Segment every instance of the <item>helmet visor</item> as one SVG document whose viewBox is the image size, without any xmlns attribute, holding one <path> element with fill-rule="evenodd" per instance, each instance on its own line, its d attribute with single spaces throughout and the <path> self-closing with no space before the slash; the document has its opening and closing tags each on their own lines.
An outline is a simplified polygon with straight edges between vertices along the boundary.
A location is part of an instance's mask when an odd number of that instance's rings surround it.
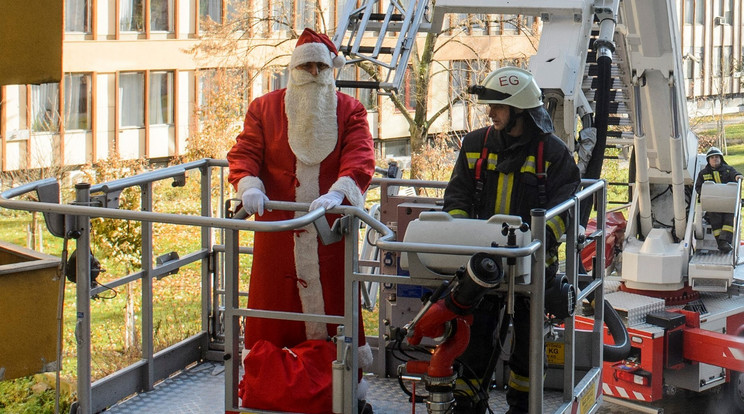
<svg viewBox="0 0 744 414">
<path fill-rule="evenodd" d="M 477 96 L 479 102 L 498 101 L 502 101 L 508 99 L 513 95 L 506 93 L 488 88 L 482 85 L 474 85 L 469 88 L 468 92 Z"/>
</svg>

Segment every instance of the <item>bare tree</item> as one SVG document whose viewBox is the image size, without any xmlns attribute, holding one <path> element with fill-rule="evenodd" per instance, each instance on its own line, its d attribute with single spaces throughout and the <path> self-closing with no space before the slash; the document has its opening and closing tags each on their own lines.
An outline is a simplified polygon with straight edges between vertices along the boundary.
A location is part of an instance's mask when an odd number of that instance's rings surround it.
<svg viewBox="0 0 744 414">
<path fill-rule="evenodd" d="M 440 33 L 427 33 L 423 46 L 419 51 L 418 44 L 414 44 L 410 77 L 415 78 L 415 108 L 412 116 L 409 112 L 400 92 L 390 95 L 393 104 L 404 116 L 409 125 L 412 159 L 410 178 L 423 178 L 427 165 L 416 162 L 415 155 L 420 154 L 425 150 L 430 128 L 439 117 L 447 113 L 454 104 L 461 102 L 471 105 L 475 103 L 465 87 L 458 91 L 455 97 L 431 112 L 429 110 L 431 92 L 431 81 L 434 68 L 439 67 L 438 71 L 449 73 L 451 69 L 446 61 L 438 59 L 437 55 L 448 47 L 453 46 L 465 51 L 462 55 L 471 57 L 469 66 L 473 75 L 472 80 L 482 80 L 489 71 L 489 56 L 484 56 L 472 47 L 471 42 L 466 41 L 467 36 L 476 28 L 486 28 L 497 20 L 488 20 L 488 16 L 468 16 Z M 520 29 L 530 42 L 534 50 L 536 50 L 535 37 L 530 29 L 524 27 L 520 18 L 516 16 L 511 19 L 502 20 L 497 16 L 499 25 L 509 24 Z M 436 7 L 434 0 L 431 7 Z M 484 113 L 480 120 L 486 116 Z"/>
<path fill-rule="evenodd" d="M 466 85 L 454 94 L 447 92 L 449 98 L 443 103 L 435 103 L 431 98 L 432 78 L 437 75 L 450 75 L 451 67 L 444 53 L 455 48 L 466 52 L 457 54 L 469 62 L 471 73 L 469 82 L 481 81 L 488 72 L 490 60 L 501 60 L 507 55 L 505 51 L 495 58 L 476 49 L 466 39 L 472 30 L 495 24 L 512 26 L 527 39 L 536 51 L 536 38 L 532 33 L 532 29 L 524 26 L 524 19 L 517 16 L 502 21 L 500 16 L 477 15 L 464 18 L 441 33 L 428 33 L 421 38 L 421 43 L 415 43 L 411 59 L 409 85 L 416 85 L 408 94 L 416 105 L 411 113 L 406 105 L 406 97 L 401 90 L 389 95 L 392 103 L 408 123 L 412 155 L 411 178 L 421 178 L 427 166 L 417 155 L 425 150 L 432 125 L 459 103 L 472 104 L 471 97 L 466 91 Z M 223 70 L 228 68 L 239 69 L 244 72 L 246 88 L 262 75 L 285 70 L 295 40 L 299 35 L 298 16 L 292 11 L 275 6 L 286 2 L 271 1 L 268 8 L 251 6 L 249 2 L 242 3 L 220 24 L 209 21 L 203 21 L 204 33 L 200 42 L 189 50 L 202 66 L 213 67 Z M 198 119 L 205 134 L 192 136 L 193 141 L 217 139 L 223 143 L 233 141 L 222 137 L 235 133 L 228 125 L 241 117 L 221 110 L 222 104 L 215 102 L 209 105 L 210 114 L 215 116 L 210 120 Z M 323 19 L 323 6 L 319 0 L 304 3 L 311 4 L 318 17 L 308 25 L 322 31 L 327 31 L 326 23 Z M 358 62 L 358 66 L 373 80 L 380 80 L 379 70 L 367 62 Z M 215 88 L 229 88 L 230 83 L 237 83 L 226 78 Z M 230 96 L 230 92 L 217 92 L 217 100 Z M 431 4 L 434 8 L 436 1 L 432 0 Z M 206 148 L 200 144 L 193 147 Z M 480 121 L 486 116 L 482 112 Z M 430 105 L 438 106 L 430 110 Z"/>
</svg>

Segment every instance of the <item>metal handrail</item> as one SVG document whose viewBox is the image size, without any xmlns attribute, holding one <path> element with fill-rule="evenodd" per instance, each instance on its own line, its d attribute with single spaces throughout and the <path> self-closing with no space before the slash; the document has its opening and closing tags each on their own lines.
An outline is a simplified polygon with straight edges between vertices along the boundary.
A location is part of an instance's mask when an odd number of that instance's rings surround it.
<svg viewBox="0 0 744 414">
<path fill-rule="evenodd" d="M 225 355 L 236 355 L 238 337 L 235 322 L 240 317 L 252 317 L 325 322 L 347 326 L 346 332 L 358 332 L 358 309 L 354 306 L 359 296 L 358 282 L 364 280 L 389 281 L 393 283 L 403 283 L 411 278 L 398 275 L 370 275 L 359 273 L 359 262 L 355 260 L 347 276 L 346 290 L 347 306 L 343 316 L 288 313 L 238 307 L 237 274 L 235 260 L 242 251 L 235 237 L 239 231 L 270 232 L 287 231 L 307 226 L 324 217 L 325 209 L 309 210 L 309 204 L 274 201 L 266 202 L 266 209 L 308 212 L 300 217 L 273 222 L 245 221 L 209 216 L 211 211 L 203 211 L 201 216 L 151 212 L 151 184 L 157 181 L 179 177 L 191 169 L 201 169 L 202 179 L 202 208 L 210 207 L 209 167 L 226 167 L 226 162 L 207 159 L 93 186 L 78 185 L 76 203 L 68 205 L 40 201 L 34 202 L 13 199 L 40 187 L 56 183 L 54 179 L 41 180 L 0 193 L 0 207 L 59 214 L 69 218 L 69 223 L 77 229 L 87 229 L 78 240 L 78 249 L 90 249 L 89 223 L 91 217 L 142 221 L 143 225 L 143 239 L 150 237 L 147 246 L 143 246 L 143 270 L 113 282 L 119 285 L 137 280 L 143 280 L 143 291 L 149 291 L 150 307 L 152 299 L 151 279 L 174 266 L 155 270 L 152 266 L 151 226 L 154 222 L 202 227 L 202 249 L 187 259 L 194 261 L 219 250 L 224 252 L 226 262 L 230 262 L 226 272 L 225 315 L 226 327 Z M 367 224 L 367 229 L 378 233 L 375 243 L 382 249 L 403 252 L 458 254 L 472 254 L 483 251 L 505 257 L 532 256 L 532 280 L 526 290 L 538 304 L 544 301 L 544 260 L 545 220 L 569 210 L 570 224 L 567 228 L 569 244 L 575 246 L 578 228 L 575 222 L 581 200 L 603 191 L 604 183 L 582 182 L 586 187 L 569 200 L 547 211 L 533 210 L 533 242 L 518 248 L 483 248 L 393 241 L 396 233 L 359 207 L 341 206 L 327 211 L 350 217 L 354 223 L 361 221 Z M 90 378 L 90 349 L 78 348 L 78 408 L 85 413 L 98 411 L 108 405 L 100 398 L 124 398 L 127 391 L 119 389 L 116 377 L 120 376 L 133 384 L 136 378 L 146 377 L 145 389 L 152 389 L 155 378 L 155 359 L 151 339 L 143 345 L 143 360 L 91 385 Z M 90 194 L 94 192 L 111 193 L 135 186 L 143 187 L 143 211 L 123 210 L 90 204 Z M 78 278 L 78 331 L 82 341 L 90 344 L 90 297 L 96 290 L 91 288 L 88 278 Z M 425 187 L 429 184 L 443 188 L 447 183 L 418 180 L 386 179 L 387 184 Z M 225 244 L 216 248 L 209 233 L 210 229 L 222 229 L 226 236 Z M 539 375 L 531 375 L 531 384 L 542 389 L 542 364 L 535 364 L 534 369 L 541 371 Z M 358 243 L 355 237 L 346 236 L 347 253 L 357 253 Z M 226 392 L 226 409 L 233 405 L 236 389 L 230 387 Z M 88 261 L 80 260 L 77 264 L 78 275 L 90 273 Z M 226 385 L 233 384 L 238 369 L 226 368 Z M 356 374 L 343 383 L 347 387 L 354 387 Z M 203 260 L 202 275 L 210 273 L 209 265 Z M 542 346 L 539 340 L 530 345 L 536 353 Z M 604 260 L 603 245 L 597 245 L 597 254 Z M 534 305 L 533 313 L 539 317 L 543 310 Z M 355 353 L 352 358 L 353 372 L 358 368 Z M 604 228 L 604 211 L 597 228 Z M 541 333 L 543 328 L 536 323 L 533 331 Z M 352 224 L 345 231 L 359 227 Z M 95 401 L 91 390 L 97 389 Z M 229 365 L 239 363 L 237 357 Z M 356 388 L 348 388 L 350 396 Z M 351 338 L 352 345 L 359 338 Z M 601 300 L 601 288 L 597 294 Z"/>
</svg>

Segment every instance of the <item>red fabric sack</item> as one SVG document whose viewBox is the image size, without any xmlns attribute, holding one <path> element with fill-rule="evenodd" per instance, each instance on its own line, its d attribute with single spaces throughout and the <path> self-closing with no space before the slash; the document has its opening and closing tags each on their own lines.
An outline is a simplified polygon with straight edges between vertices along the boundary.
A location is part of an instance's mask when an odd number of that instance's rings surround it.
<svg viewBox="0 0 744 414">
<path fill-rule="evenodd" d="M 313 414 L 332 413 L 332 363 L 336 358 L 336 345 L 330 341 L 320 340 L 307 340 L 292 348 L 281 348 L 265 340 L 258 340 L 251 349 L 244 361 L 245 372 L 238 388 L 238 394 L 242 401 L 241 406 L 247 408 Z"/>
</svg>

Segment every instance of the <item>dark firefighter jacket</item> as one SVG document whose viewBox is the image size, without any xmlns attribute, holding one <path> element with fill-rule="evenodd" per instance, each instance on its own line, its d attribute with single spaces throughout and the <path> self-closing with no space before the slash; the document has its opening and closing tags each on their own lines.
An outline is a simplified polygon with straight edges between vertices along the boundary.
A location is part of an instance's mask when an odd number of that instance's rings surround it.
<svg viewBox="0 0 744 414">
<path fill-rule="evenodd" d="M 695 183 L 695 188 L 696 192 L 699 196 L 702 185 L 704 181 L 711 181 L 717 183 L 726 183 L 736 181 L 736 176 L 741 175 L 737 170 L 724 162 L 722 157 L 721 165 L 715 170 L 708 164 L 700 171 Z"/>
<path fill-rule="evenodd" d="M 486 127 L 471 132 L 465 136 L 450 180 L 444 194 L 444 210 L 454 216 L 487 219 L 495 214 L 519 215 L 526 224 L 531 222 L 530 210 L 537 207 L 548 209 L 570 198 L 580 185 L 580 173 L 566 145 L 552 133 L 542 134 L 535 128 L 527 128 L 521 138 L 514 138 Z M 547 226 L 546 261 L 549 266 L 556 258 L 557 242 L 565 231 L 565 213 L 548 221 Z M 544 140 L 543 155 L 546 199 L 544 205 L 540 205 L 536 167 L 538 140 Z M 481 170 L 485 180 L 479 206 L 475 199 L 476 187 L 475 166 L 482 153 L 484 138 L 488 130 L 486 145 L 488 149 L 487 159 L 483 161 Z M 530 136 L 535 137 L 529 140 L 523 138 Z"/>
</svg>

